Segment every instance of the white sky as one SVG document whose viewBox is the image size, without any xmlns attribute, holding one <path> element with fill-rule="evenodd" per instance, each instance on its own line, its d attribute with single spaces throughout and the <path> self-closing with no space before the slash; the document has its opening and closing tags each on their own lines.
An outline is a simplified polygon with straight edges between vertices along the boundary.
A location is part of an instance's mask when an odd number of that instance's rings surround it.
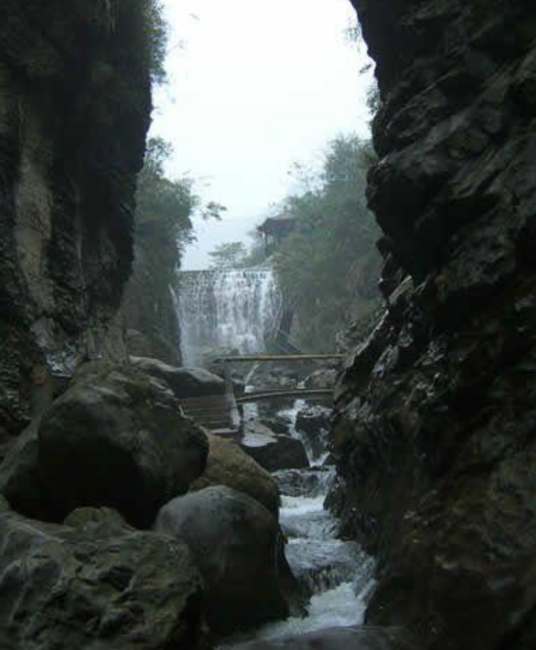
<svg viewBox="0 0 536 650">
<path fill-rule="evenodd" d="M 346 41 L 345 30 L 355 23 L 355 13 L 347 0 L 164 0 L 172 30 L 167 64 L 169 84 L 157 92 L 152 134 L 162 136 L 173 144 L 176 156 L 167 170 L 173 178 L 186 174 L 198 180 L 197 188 L 205 201 L 214 200 L 229 208 L 221 222 L 196 222 L 197 241 L 186 253 L 183 268 L 206 268 L 209 264 L 208 252 L 221 242 L 241 240 L 266 214 L 270 205 L 283 198 L 292 184 L 287 172 L 294 161 L 306 161 L 316 157 L 328 141 L 340 133 L 355 131 L 362 135 L 368 134 L 366 92 L 370 77 L 359 72 L 369 59 Z"/>
</svg>

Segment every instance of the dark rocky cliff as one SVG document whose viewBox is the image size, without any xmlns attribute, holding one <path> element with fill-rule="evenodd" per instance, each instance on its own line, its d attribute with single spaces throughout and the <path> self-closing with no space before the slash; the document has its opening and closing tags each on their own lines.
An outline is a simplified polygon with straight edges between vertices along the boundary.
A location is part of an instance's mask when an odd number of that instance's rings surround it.
<svg viewBox="0 0 536 650">
<path fill-rule="evenodd" d="M 350 356 L 338 390 L 338 413 L 334 434 L 344 488 L 331 498 L 343 518 L 345 532 L 360 539 L 379 558 L 378 585 L 367 611 L 368 623 L 407 626 L 418 633 L 427 649 L 532 649 L 536 642 L 536 554 L 536 272 L 533 253 L 536 234 L 536 11 L 529 0 L 354 0 L 372 57 L 376 60 L 383 105 L 374 123 L 374 142 L 381 159 L 369 177 L 369 201 L 385 234 L 380 245 L 386 261 L 381 286 L 390 308 L 371 338 Z"/>
<path fill-rule="evenodd" d="M 19 431 L 27 421 L 32 410 L 39 410 L 50 399 L 50 374 L 68 371 L 81 359 L 106 354 L 108 348 L 120 353 L 119 328 L 112 324 L 123 286 L 131 271 L 132 248 L 131 229 L 136 171 L 141 167 L 151 101 L 147 37 L 138 2 L 120 2 L 116 0 L 50 0 L 45 7 L 35 0 L 3 0 L 0 7 L 0 288 L 0 439 Z"/>
</svg>

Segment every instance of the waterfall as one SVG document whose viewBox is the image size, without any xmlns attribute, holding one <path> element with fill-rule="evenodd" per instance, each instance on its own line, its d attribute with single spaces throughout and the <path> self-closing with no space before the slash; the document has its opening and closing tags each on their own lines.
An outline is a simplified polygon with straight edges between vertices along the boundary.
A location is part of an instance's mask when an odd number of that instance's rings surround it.
<svg viewBox="0 0 536 650">
<path fill-rule="evenodd" d="M 200 365 L 204 354 L 217 349 L 236 350 L 241 354 L 256 353 L 265 351 L 265 342 L 277 325 L 281 304 L 281 295 L 276 284 L 272 269 L 263 269 L 187 271 L 179 273 L 179 297 L 178 314 L 181 331 L 181 346 L 184 365 Z"/>
</svg>

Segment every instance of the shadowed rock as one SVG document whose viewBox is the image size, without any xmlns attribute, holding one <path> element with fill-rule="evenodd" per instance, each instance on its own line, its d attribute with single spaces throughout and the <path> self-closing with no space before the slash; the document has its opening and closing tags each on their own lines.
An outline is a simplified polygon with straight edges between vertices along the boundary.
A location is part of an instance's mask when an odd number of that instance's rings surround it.
<svg viewBox="0 0 536 650">
<path fill-rule="evenodd" d="M 198 397 L 206 395 L 213 395 L 226 393 L 225 381 L 221 378 L 201 368 L 184 368 L 171 366 L 155 359 L 131 357 L 132 365 L 137 369 L 167 383 L 177 398 L 183 398 Z"/>
<path fill-rule="evenodd" d="M 206 432 L 209 443 L 209 453 L 205 472 L 190 485 L 190 491 L 198 491 L 206 487 L 221 485 L 240 491 L 255 499 L 270 511 L 275 518 L 279 518 L 279 491 L 276 479 L 258 464 L 234 442 Z"/>
<path fill-rule="evenodd" d="M 301 441 L 286 435 L 276 435 L 266 427 L 256 423 L 255 429 L 246 433 L 240 442 L 241 448 L 261 466 L 270 472 L 287 469 L 299 469 L 308 467 L 309 463 L 304 447 Z"/>
<path fill-rule="evenodd" d="M 197 650 L 202 639 L 200 608 L 201 585 L 199 575 L 187 546 L 177 540 L 147 532 L 136 531 L 125 524 L 116 512 L 105 510 L 84 509 L 71 514 L 66 525 L 48 524 L 24 518 L 10 511 L 3 500 L 0 506 L 0 544 L 2 551 L 0 562 L 0 647 L 7 649 L 38 648 L 42 650 L 56 650 L 60 648 L 78 648 L 82 650 L 131 650 L 136 647 L 152 650 L 175 647 Z"/>
<path fill-rule="evenodd" d="M 120 511 L 130 523 L 140 527 L 150 527 L 159 508 L 172 498 L 187 491 L 190 483 L 204 472 L 209 445 L 202 430 L 190 420 L 183 417 L 171 392 L 156 380 L 125 365 L 94 363 L 85 365 L 77 374 L 70 388 L 44 415 L 39 426 L 39 467 L 56 518 L 61 518 L 76 507 L 108 505 Z"/>
<path fill-rule="evenodd" d="M 294 594 L 289 595 L 288 587 L 295 588 L 291 574 L 283 554 L 283 542 L 276 519 L 258 502 L 244 494 L 226 487 L 212 487 L 175 499 L 162 508 L 154 525 L 157 532 L 169 534 L 186 542 L 190 548 L 198 565 L 204 582 L 203 609 L 212 630 L 218 634 L 227 634 L 274 620 L 286 617 L 296 603 Z"/>
</svg>

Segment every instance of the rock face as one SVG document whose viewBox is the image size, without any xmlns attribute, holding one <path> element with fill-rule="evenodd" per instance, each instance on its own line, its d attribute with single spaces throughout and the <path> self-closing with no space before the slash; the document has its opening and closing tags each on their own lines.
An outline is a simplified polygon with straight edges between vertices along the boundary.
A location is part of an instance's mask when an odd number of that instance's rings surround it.
<svg viewBox="0 0 536 650">
<path fill-rule="evenodd" d="M 217 376 L 201 368 L 180 368 L 169 365 L 155 359 L 145 358 L 131 357 L 131 361 L 133 366 L 141 371 L 166 382 L 177 398 L 181 398 L 198 397 L 206 395 L 220 395 L 225 393 L 226 388 L 224 380 Z"/>
<path fill-rule="evenodd" d="M 116 0 L 96 3 L 91 0 L 77 2 L 75 11 L 71 0 L 59 0 L 44 8 L 38 0 L 5 0 L 0 7 L 0 305 L 0 437 L 20 433 L 33 413 L 40 411 L 51 400 L 50 375 L 72 367 L 81 359 L 106 354 L 122 354 L 119 326 L 112 320 L 131 269 L 132 248 L 131 233 L 136 172 L 141 168 L 151 105 L 148 32 L 140 18 L 140 0 L 126 4 Z"/>
<path fill-rule="evenodd" d="M 160 511 L 155 526 L 156 531 L 171 535 L 185 541 L 190 548 L 201 573 L 204 585 L 203 606 L 210 628 L 217 634 L 227 634 L 287 616 L 290 610 L 284 594 L 285 581 L 292 578 L 284 574 L 290 571 L 284 559 L 282 539 L 276 519 L 260 504 L 243 493 L 224 487 L 210 487 L 203 490 L 173 500 Z"/>
<path fill-rule="evenodd" d="M 273 472 L 286 469 L 299 469 L 308 467 L 309 463 L 303 443 L 299 440 L 286 435 L 274 434 L 269 430 L 258 423 L 255 432 L 246 432 L 240 443 L 241 448 L 261 466 L 269 472 Z"/>
<path fill-rule="evenodd" d="M 278 485 L 274 477 L 259 465 L 234 442 L 211 434 L 206 433 L 209 444 L 209 452 L 205 471 L 190 487 L 190 491 L 198 491 L 206 487 L 221 485 L 243 492 L 263 505 L 278 521 L 279 515 L 279 492 Z"/>
<path fill-rule="evenodd" d="M 131 650 L 136 647 L 152 650 L 180 647 L 198 649 L 202 640 L 200 605 L 201 585 L 199 575 L 188 548 L 182 543 L 169 537 L 132 530 L 113 511 L 93 510 L 78 511 L 69 516 L 70 525 L 47 524 L 24 518 L 8 510 L 4 502 L 0 507 L 0 544 L 2 551 L 0 562 L 0 647 L 7 649 L 37 648 L 41 650 L 55 650 L 59 648 L 78 648 L 82 650 Z"/>
<path fill-rule="evenodd" d="M 302 438 L 309 454 L 315 460 L 322 458 L 327 451 L 328 447 L 328 433 L 330 425 L 330 419 L 332 415 L 332 410 L 318 405 L 305 407 L 297 413 L 295 428 Z"/>
<path fill-rule="evenodd" d="M 116 508 L 134 525 L 144 528 L 151 525 L 159 508 L 167 501 L 187 491 L 191 482 L 204 472 L 208 447 L 204 432 L 189 419 L 183 417 L 172 394 L 164 385 L 126 365 L 120 366 L 104 362 L 86 364 L 77 374 L 70 388 L 44 415 L 39 426 L 39 469 L 51 501 L 56 519 L 64 516 L 76 507 L 105 505 Z"/>
<path fill-rule="evenodd" d="M 530 1 L 489 3 L 474 1 L 354 0 L 371 53 L 376 61 L 383 104 L 374 125 L 374 142 L 381 159 L 370 175 L 369 200 L 386 235 L 380 244 L 385 260 L 382 287 L 389 308 L 372 336 L 349 357 L 338 391 L 338 414 L 333 437 L 340 461 L 338 469 L 345 482 L 336 499 L 346 529 L 380 557 L 379 583 L 366 615 L 369 623 L 408 626 L 420 635 L 426 649 L 534 648 L 536 641 L 533 613 L 536 602 L 534 546 L 536 542 L 534 405 L 533 376 L 536 365 L 536 282 L 533 249 L 536 233 L 536 185 L 532 176 L 536 159 L 536 16 Z"/>
</svg>

